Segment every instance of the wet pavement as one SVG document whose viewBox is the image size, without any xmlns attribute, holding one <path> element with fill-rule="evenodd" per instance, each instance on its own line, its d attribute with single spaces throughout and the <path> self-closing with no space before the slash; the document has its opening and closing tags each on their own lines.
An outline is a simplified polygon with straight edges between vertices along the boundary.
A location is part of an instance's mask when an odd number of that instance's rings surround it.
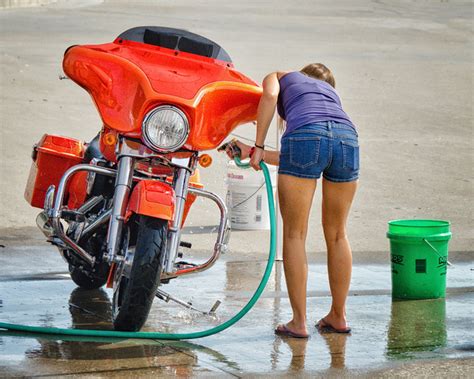
<svg viewBox="0 0 474 379">
<path fill-rule="evenodd" d="M 330 302 L 325 265 L 310 256 L 308 312 L 311 338 L 307 341 L 274 336 L 273 331 L 276 324 L 289 319 L 290 310 L 281 262 L 277 263 L 263 296 L 252 310 L 235 326 L 219 334 L 198 340 L 175 342 L 152 340 L 65 338 L 0 331 L 0 376 L 142 376 L 199 376 L 206 377 L 295 376 L 304 377 L 327 376 L 373 376 L 426 374 L 430 373 L 464 375 L 474 368 L 474 347 L 472 314 L 474 295 L 472 262 L 452 257 L 454 265 L 448 269 L 448 289 L 446 299 L 392 302 L 390 291 L 390 264 L 357 263 L 354 267 L 351 295 L 348 300 L 348 315 L 353 331 L 351 335 L 318 334 L 313 325 L 328 309 Z M 2 249 L 0 256 L 0 320 L 31 325 L 89 329 L 111 329 L 111 290 L 85 291 L 77 288 L 64 270 L 65 266 L 52 248 L 40 245 L 27 247 L 19 245 Z M 181 299 L 192 302 L 198 309 L 209 310 L 216 300 L 223 301 L 215 317 L 205 316 L 173 304 L 156 300 L 144 331 L 188 332 L 206 329 L 220 323 L 239 311 L 258 285 L 265 266 L 265 254 L 232 255 L 228 254 L 210 270 L 193 277 L 179 279 L 161 288 Z M 36 267 L 32 263 L 35 255 L 42 264 Z M 204 258 L 203 254 L 195 253 L 194 259 Z"/>
</svg>

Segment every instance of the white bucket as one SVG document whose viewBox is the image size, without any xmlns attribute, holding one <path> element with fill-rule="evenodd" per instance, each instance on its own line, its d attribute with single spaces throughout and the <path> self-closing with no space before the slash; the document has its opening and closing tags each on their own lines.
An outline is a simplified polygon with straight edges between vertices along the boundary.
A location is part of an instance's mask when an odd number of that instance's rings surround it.
<svg viewBox="0 0 474 379">
<path fill-rule="evenodd" d="M 270 230 L 268 203 L 264 176 L 261 171 L 256 171 L 250 168 L 244 169 L 237 167 L 233 160 L 228 163 L 226 183 L 227 189 L 226 202 L 229 212 L 231 223 L 231 228 L 241 230 Z M 274 196 L 276 188 L 276 166 L 268 165 L 272 182 Z"/>
</svg>

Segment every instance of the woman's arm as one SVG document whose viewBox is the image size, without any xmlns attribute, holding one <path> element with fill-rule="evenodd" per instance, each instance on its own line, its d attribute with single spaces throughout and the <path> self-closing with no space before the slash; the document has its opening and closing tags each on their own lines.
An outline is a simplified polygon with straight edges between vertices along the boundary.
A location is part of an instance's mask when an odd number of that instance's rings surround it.
<svg viewBox="0 0 474 379">
<path fill-rule="evenodd" d="M 264 151 L 263 160 L 264 162 L 270 164 L 270 165 L 279 166 L 279 162 L 280 152 L 278 151 L 272 151 L 266 150 Z"/>
<path fill-rule="evenodd" d="M 278 79 L 278 72 L 274 72 L 267 75 L 262 82 L 262 86 L 263 92 L 259 104 L 257 114 L 257 120 L 256 145 L 263 146 L 269 127 L 274 115 L 277 103 L 280 87 Z M 249 164 L 256 170 L 260 170 L 259 162 L 263 159 L 264 149 L 256 148 Z M 267 156 L 266 159 L 268 163 L 272 164 L 269 159 L 274 163 L 274 156 L 276 152 L 267 152 Z"/>
<path fill-rule="evenodd" d="M 274 115 L 280 89 L 277 72 L 267 74 L 262 83 L 263 92 L 259 104 L 257 114 L 257 124 L 256 145 L 263 145 L 267 134 L 267 132 Z"/>
<path fill-rule="evenodd" d="M 269 163 L 267 164 L 278 166 L 279 164 L 279 159 L 280 151 L 273 151 L 265 150 L 263 157 L 264 162 Z M 238 140 L 235 140 L 231 142 L 236 145 L 240 150 L 241 154 L 240 158 L 243 160 L 249 158 L 252 146 L 246 144 Z M 229 158 L 232 159 L 234 158 L 234 151 L 232 151 L 232 146 L 228 145 L 225 150 Z"/>
</svg>

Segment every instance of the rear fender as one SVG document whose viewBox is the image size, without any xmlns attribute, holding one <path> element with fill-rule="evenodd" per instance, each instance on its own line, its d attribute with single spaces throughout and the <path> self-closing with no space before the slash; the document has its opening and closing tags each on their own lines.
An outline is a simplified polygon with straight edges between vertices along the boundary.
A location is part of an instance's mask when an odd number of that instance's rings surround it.
<svg viewBox="0 0 474 379">
<path fill-rule="evenodd" d="M 175 196 L 174 189 L 169 184 L 152 180 L 142 180 L 134 187 L 127 208 L 126 217 L 127 221 L 133 213 L 162 219 L 170 221 L 174 221 L 175 209 Z"/>
</svg>

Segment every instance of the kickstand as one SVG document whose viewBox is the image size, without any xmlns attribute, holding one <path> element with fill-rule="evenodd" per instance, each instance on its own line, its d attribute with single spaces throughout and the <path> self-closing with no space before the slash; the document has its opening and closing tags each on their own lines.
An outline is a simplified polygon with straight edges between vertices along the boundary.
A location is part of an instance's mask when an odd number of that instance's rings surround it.
<svg viewBox="0 0 474 379">
<path fill-rule="evenodd" d="M 218 307 L 220 306 L 221 302 L 220 300 L 217 300 L 211 308 L 210 311 L 206 312 L 193 307 L 191 302 L 186 302 L 182 300 L 178 299 L 163 291 L 159 289 L 157 289 L 156 296 L 160 299 L 166 301 L 164 302 L 169 302 L 170 300 L 186 308 L 200 313 L 204 315 L 209 315 L 214 316 Z"/>
</svg>

